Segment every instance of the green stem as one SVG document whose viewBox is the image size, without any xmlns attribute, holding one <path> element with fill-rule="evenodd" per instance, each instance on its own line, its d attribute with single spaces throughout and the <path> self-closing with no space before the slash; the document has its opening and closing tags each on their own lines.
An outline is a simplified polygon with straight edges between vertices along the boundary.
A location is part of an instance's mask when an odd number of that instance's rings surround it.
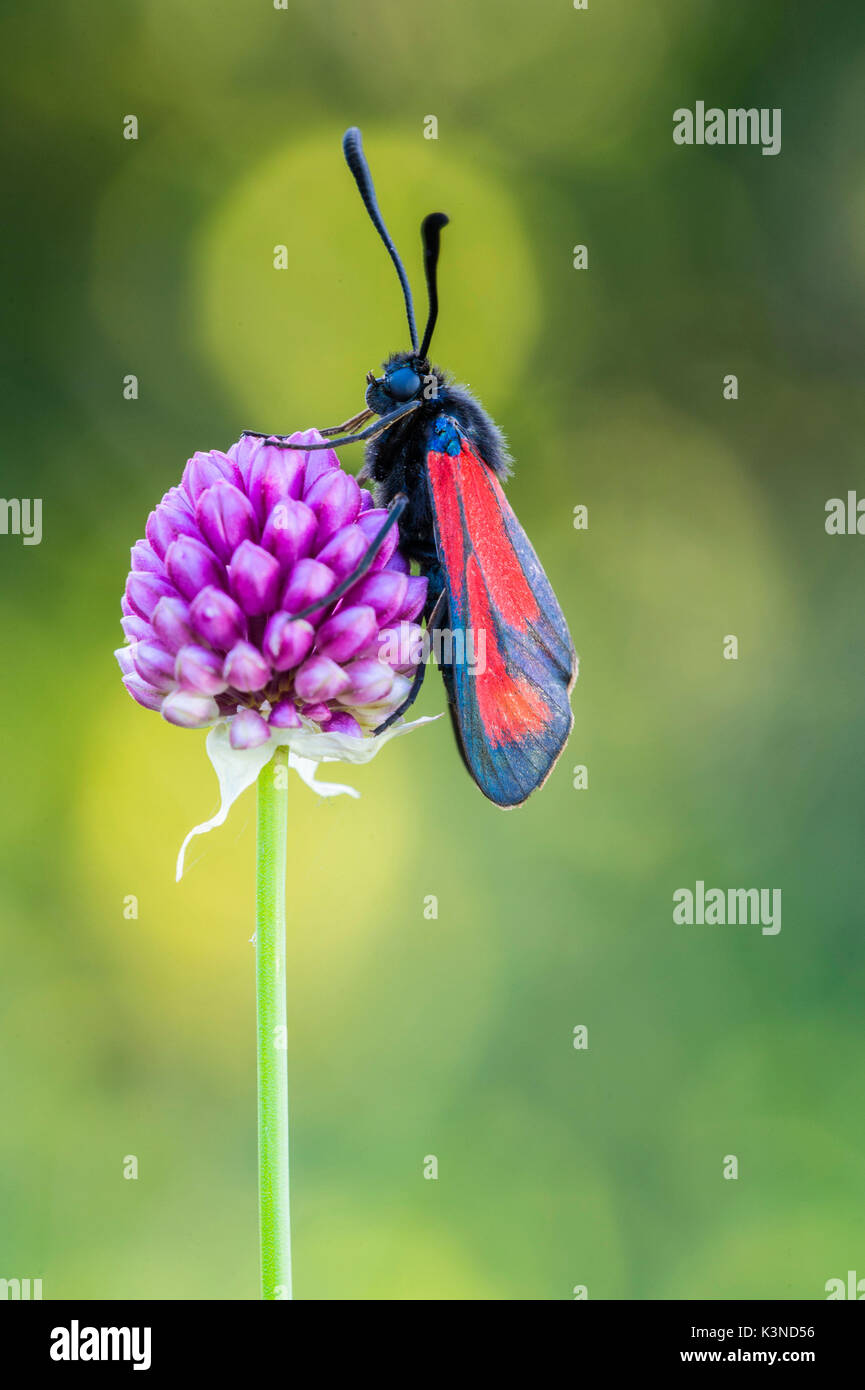
<svg viewBox="0 0 865 1390">
<path fill-rule="evenodd" d="M 287 748 L 281 747 L 258 777 L 256 916 L 256 978 L 257 1012 L 259 1196 L 261 1268 L 261 1295 L 264 1300 L 292 1298 L 291 1279 L 285 957 L 286 951 L 286 926 L 285 913 L 287 841 L 288 769 Z"/>
</svg>

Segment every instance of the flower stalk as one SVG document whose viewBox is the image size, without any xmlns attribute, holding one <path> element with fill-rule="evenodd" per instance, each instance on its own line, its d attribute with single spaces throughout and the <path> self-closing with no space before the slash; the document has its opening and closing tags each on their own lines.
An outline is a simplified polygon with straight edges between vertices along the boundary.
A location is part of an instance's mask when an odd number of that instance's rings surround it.
<svg viewBox="0 0 865 1390">
<path fill-rule="evenodd" d="M 208 729 L 207 750 L 219 782 L 220 810 L 186 835 L 177 859 L 176 876 L 180 880 L 189 841 L 224 822 L 237 797 L 257 780 L 256 980 L 259 1209 L 262 1299 L 291 1299 L 285 913 L 288 769 L 320 796 L 359 795 L 355 788 L 314 778 L 319 762 L 366 763 L 390 740 L 430 721 L 402 719 L 423 653 L 420 645 L 428 579 L 415 574 L 384 508 L 346 472 L 320 432 L 311 430 L 273 441 L 244 436 L 227 451 L 198 452 L 188 461 L 179 486 L 171 488 L 148 516 L 144 538 L 135 543 L 121 608 L 126 644 L 115 652 L 126 689 L 137 702 L 178 727 Z"/>
<path fill-rule="evenodd" d="M 256 963 L 259 1199 L 261 1295 L 264 1300 L 292 1299 L 289 1188 L 289 1138 L 286 1015 L 286 859 L 287 855 L 288 749 L 282 745 L 258 776 L 256 910 Z"/>
</svg>

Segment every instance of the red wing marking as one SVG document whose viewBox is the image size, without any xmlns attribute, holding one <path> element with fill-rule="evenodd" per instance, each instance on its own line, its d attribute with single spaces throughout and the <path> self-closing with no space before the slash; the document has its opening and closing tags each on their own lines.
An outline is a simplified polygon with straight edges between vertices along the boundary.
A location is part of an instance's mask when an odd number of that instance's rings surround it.
<svg viewBox="0 0 865 1390">
<path fill-rule="evenodd" d="M 510 508 L 498 480 L 463 441 L 461 454 L 457 461 L 468 532 L 493 604 L 502 620 L 511 626 L 523 631 L 528 621 L 537 620 L 539 612 L 537 603 L 505 527 L 503 513 L 510 513 Z"/>
<path fill-rule="evenodd" d="M 437 529 L 444 552 L 444 560 L 449 573 L 454 576 L 461 576 L 465 570 L 465 551 L 463 527 L 453 459 L 445 453 L 430 452 L 427 456 L 428 471 L 433 490 Z"/>
<path fill-rule="evenodd" d="M 507 807 L 521 804 L 549 775 L 573 724 L 568 696 L 575 672 L 575 658 L 565 619 L 536 555 L 506 499 L 497 478 L 469 442 L 458 421 L 450 420 L 461 447 L 455 456 L 432 448 L 426 456 L 439 567 L 453 631 L 472 641 L 475 662 L 455 659 L 443 663 L 442 670 L 461 753 L 479 788 L 496 804 Z"/>
<path fill-rule="evenodd" d="M 466 571 L 469 627 L 485 633 L 485 667 L 474 672 L 473 683 L 480 717 L 487 736 L 493 745 L 519 741 L 545 728 L 550 718 L 550 709 L 540 692 L 522 676 L 513 676 L 506 670 L 497 639 L 496 629 L 490 609 L 486 578 L 475 555 L 469 554 Z"/>
<path fill-rule="evenodd" d="M 538 618 L 538 606 L 503 522 L 502 509 L 509 506 L 496 479 L 464 442 L 459 457 L 431 451 L 426 458 L 433 493 L 438 534 L 453 593 L 460 605 L 459 622 L 466 627 L 485 634 L 485 669 L 473 672 L 472 683 L 480 717 L 489 741 L 496 745 L 525 739 L 526 735 L 543 730 L 550 718 L 550 709 L 540 692 L 521 675 L 512 675 L 506 668 L 499 642 L 493 607 L 499 622 L 523 632 L 528 621 Z"/>
<path fill-rule="evenodd" d="M 446 453 L 430 452 L 426 459 L 433 489 L 436 515 L 448 570 L 455 576 L 464 573 L 465 559 L 460 500 L 471 547 L 478 559 L 492 602 L 503 622 L 521 631 L 539 615 L 538 605 L 506 529 L 503 516 L 512 512 L 497 479 L 463 440 L 460 456 L 452 457 Z"/>
</svg>

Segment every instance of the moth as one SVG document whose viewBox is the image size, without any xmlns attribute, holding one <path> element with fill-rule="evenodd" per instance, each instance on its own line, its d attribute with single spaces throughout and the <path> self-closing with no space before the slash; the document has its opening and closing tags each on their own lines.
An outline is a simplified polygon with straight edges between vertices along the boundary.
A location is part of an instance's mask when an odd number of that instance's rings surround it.
<svg viewBox="0 0 865 1390">
<path fill-rule="evenodd" d="M 343 139 L 344 154 L 368 214 L 392 260 L 402 288 L 411 347 L 389 355 L 380 376 L 367 372 L 364 409 L 342 424 L 321 431 L 325 442 L 303 448 L 335 448 L 365 440 L 365 463 L 359 479 L 373 483 L 376 505 L 387 509 L 387 520 L 354 571 L 315 608 L 335 602 L 369 569 L 390 527 L 398 525 L 401 549 L 429 580 L 424 616 L 428 633 L 449 632 L 449 659 L 439 661 L 457 742 L 467 769 L 482 792 L 501 808 L 520 805 L 547 779 L 563 748 L 573 723 L 569 697 L 577 674 L 577 660 L 564 615 L 536 554 L 502 490 L 510 464 L 501 431 L 468 390 L 430 362 L 429 351 L 438 315 L 437 271 L 442 229 L 450 220 L 440 211 L 424 217 L 421 233 L 429 309 L 422 339 L 418 336 L 408 276 L 382 218 L 358 128 L 350 127 Z M 375 733 L 401 716 L 417 697 L 427 668 L 421 660 L 406 700 Z M 294 447 L 287 437 L 244 431 L 286 448 Z M 483 649 L 483 662 L 456 658 Z"/>
</svg>

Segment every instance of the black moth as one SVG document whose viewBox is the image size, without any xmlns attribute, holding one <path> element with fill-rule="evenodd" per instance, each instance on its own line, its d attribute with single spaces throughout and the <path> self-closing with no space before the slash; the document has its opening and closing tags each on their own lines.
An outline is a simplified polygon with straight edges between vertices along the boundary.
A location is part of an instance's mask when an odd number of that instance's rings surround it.
<svg viewBox="0 0 865 1390">
<path fill-rule="evenodd" d="M 321 431 L 326 441 L 303 447 L 328 448 L 366 440 L 366 459 L 359 479 L 373 483 L 377 505 L 388 509 L 388 518 L 355 570 L 324 599 L 294 617 L 336 601 L 369 569 L 389 528 L 398 524 L 401 548 L 429 580 L 425 617 L 428 632 L 449 632 L 451 657 L 440 664 L 458 743 L 468 770 L 485 795 L 502 807 L 520 804 L 546 779 L 561 751 L 572 724 L 569 696 L 576 674 L 576 658 L 563 615 L 539 561 L 504 496 L 498 479 L 507 478 L 509 461 L 501 432 L 465 387 L 454 384 L 427 356 L 438 313 L 437 276 L 441 229 L 449 220 L 442 212 L 426 216 L 421 229 L 429 308 L 422 340 L 418 339 L 409 280 L 380 214 L 359 131 L 351 127 L 342 141 L 345 156 L 369 215 L 393 261 L 403 290 L 411 349 L 393 353 L 384 363 L 381 377 L 368 372 L 364 409 L 341 425 Z M 453 638 L 482 635 L 486 664 L 472 668 L 457 656 L 468 649 Z M 421 661 L 407 700 L 375 733 L 397 720 L 416 699 L 427 667 Z M 288 437 L 245 431 L 287 448 L 294 447 Z"/>
</svg>

